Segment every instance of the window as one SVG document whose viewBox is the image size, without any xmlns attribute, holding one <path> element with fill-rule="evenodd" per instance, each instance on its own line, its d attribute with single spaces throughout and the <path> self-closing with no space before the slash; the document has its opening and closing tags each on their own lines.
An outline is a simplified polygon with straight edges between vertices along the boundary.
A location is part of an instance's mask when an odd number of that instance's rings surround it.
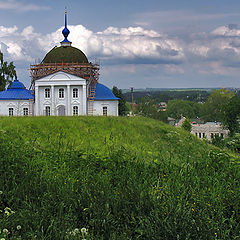
<svg viewBox="0 0 240 240">
<path fill-rule="evenodd" d="M 59 90 L 59 98 L 64 98 L 64 90 L 65 89 L 61 88 Z"/>
<path fill-rule="evenodd" d="M 13 116 L 13 108 L 9 108 L 9 116 Z"/>
<path fill-rule="evenodd" d="M 78 106 L 73 106 L 73 114 L 74 116 L 78 116 Z"/>
<path fill-rule="evenodd" d="M 197 132 L 196 134 L 195 132 L 196 138 L 198 136 Z"/>
<path fill-rule="evenodd" d="M 201 138 L 201 133 L 199 133 L 199 138 Z"/>
<path fill-rule="evenodd" d="M 45 88 L 45 98 L 50 98 L 50 88 Z"/>
<path fill-rule="evenodd" d="M 205 138 L 205 133 L 203 133 L 203 138 Z"/>
<path fill-rule="evenodd" d="M 78 98 L 78 90 L 79 89 L 75 88 L 73 90 L 73 98 Z"/>
<path fill-rule="evenodd" d="M 222 132 L 221 134 L 221 138 L 224 138 L 224 134 Z"/>
<path fill-rule="evenodd" d="M 107 116 L 107 107 L 105 107 L 107 106 L 103 107 L 103 116 Z"/>
<path fill-rule="evenodd" d="M 46 106 L 45 108 L 45 112 L 46 116 L 50 116 L 50 106 Z"/>
<path fill-rule="evenodd" d="M 23 108 L 23 114 L 24 116 L 28 116 L 29 113 L 28 108 Z"/>
</svg>

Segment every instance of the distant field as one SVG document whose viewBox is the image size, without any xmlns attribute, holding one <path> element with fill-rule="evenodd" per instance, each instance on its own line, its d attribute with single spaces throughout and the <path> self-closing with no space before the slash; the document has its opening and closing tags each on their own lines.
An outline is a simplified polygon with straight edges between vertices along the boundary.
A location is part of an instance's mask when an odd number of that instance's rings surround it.
<svg viewBox="0 0 240 240">
<path fill-rule="evenodd" d="M 112 239 L 120 240 L 127 239 L 240 239 L 240 207 L 239 203 L 240 195 L 239 182 L 240 178 L 239 157 L 225 152 L 211 146 L 184 131 L 147 118 L 95 117 L 44 117 L 14 118 L 0 117 L 0 192 L 0 222 L 0 238 L 5 237 L 3 229 L 7 229 L 10 233 L 6 239 Z M 84 229 L 82 233 L 77 230 L 83 228 L 87 228 L 87 235 Z M 16 229 L 20 224 L 22 229 Z"/>
</svg>

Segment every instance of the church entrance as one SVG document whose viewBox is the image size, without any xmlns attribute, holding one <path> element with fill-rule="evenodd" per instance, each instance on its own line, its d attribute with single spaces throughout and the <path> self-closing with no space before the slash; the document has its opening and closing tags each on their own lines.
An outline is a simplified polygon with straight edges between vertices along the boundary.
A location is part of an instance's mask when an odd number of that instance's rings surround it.
<svg viewBox="0 0 240 240">
<path fill-rule="evenodd" d="M 58 107 L 58 116 L 65 116 L 66 115 L 65 112 L 65 106 L 61 105 Z"/>
</svg>

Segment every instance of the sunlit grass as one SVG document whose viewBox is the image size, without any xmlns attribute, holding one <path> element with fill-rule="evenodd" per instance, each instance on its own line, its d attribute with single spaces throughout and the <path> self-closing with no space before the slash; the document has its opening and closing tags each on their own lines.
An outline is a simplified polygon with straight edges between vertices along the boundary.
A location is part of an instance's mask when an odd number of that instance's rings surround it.
<svg viewBox="0 0 240 240">
<path fill-rule="evenodd" d="M 181 130 L 166 125 L 160 122 L 144 118 L 78 117 L 52 117 L 46 118 L 0 118 L 0 189 L 2 193 L 0 197 L 0 209 L 11 208 L 15 213 L 8 216 L 1 215 L 0 222 L 0 230 L 6 229 L 15 234 L 8 234 L 6 239 L 16 239 L 20 237 L 24 239 L 81 239 L 85 237 L 89 239 L 239 239 L 240 220 L 239 213 L 240 209 L 239 202 L 240 197 L 239 188 L 239 159 L 208 144 Z M 87 228 L 87 235 L 83 236 L 80 230 Z M 21 236 L 16 230 L 17 226 L 21 226 Z"/>
</svg>

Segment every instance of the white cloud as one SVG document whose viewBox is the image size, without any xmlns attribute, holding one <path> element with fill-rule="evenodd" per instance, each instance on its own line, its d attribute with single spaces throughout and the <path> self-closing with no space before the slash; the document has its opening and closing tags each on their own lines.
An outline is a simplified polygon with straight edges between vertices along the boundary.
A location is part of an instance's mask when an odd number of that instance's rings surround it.
<svg viewBox="0 0 240 240">
<path fill-rule="evenodd" d="M 18 29 L 17 26 L 6 28 L 8 27 L 0 26 L 0 37 L 2 37 L 10 35 L 10 36 L 14 34 Z"/>
<path fill-rule="evenodd" d="M 70 24 L 69 28 L 70 32 L 69 39 L 74 44 L 72 45 L 82 50 L 89 58 L 97 57 L 104 61 L 108 61 L 114 63 L 126 60 L 126 61 L 137 62 L 140 58 L 142 63 L 147 63 L 151 59 L 157 62 L 171 62 L 182 61 L 184 58 L 184 53 L 176 40 L 170 39 L 166 36 L 161 35 L 153 30 L 146 30 L 140 27 L 119 28 L 109 27 L 102 32 L 95 33 L 81 25 L 71 26 Z M 38 37 L 39 44 L 47 53 L 53 46 L 58 45 L 63 38 L 61 32 L 62 28 L 43 37 Z"/>
<path fill-rule="evenodd" d="M 160 64 L 166 73 L 173 74 L 185 74 L 190 71 L 201 74 L 206 74 L 210 73 L 222 75 L 240 73 L 239 67 L 240 63 L 240 30 L 235 26 L 220 27 L 208 33 L 207 32 L 190 35 L 187 41 L 178 37 L 172 37 L 152 30 L 148 30 L 141 27 L 135 27 L 121 28 L 109 27 L 101 32 L 94 32 L 81 25 L 70 26 L 69 27 L 70 31 L 69 40 L 72 41 L 74 46 L 82 50 L 90 60 L 97 57 L 104 64 L 106 73 L 110 71 L 115 72 L 118 68 L 113 65 L 123 66 L 120 68 L 132 73 L 137 70 L 135 66 L 150 65 L 152 70 L 155 65 L 158 69 Z M 15 26 L 8 28 L 4 26 L 0 26 L 0 47 L 8 61 L 17 61 L 15 65 L 24 63 L 28 64 L 41 61 L 47 52 L 55 46 L 59 46 L 63 39 L 61 27 L 55 31 L 44 36 L 34 30 L 33 26 L 28 26 L 21 31 Z"/>
<path fill-rule="evenodd" d="M 231 25 L 228 26 L 223 26 L 219 27 L 211 32 L 212 35 L 219 36 L 233 37 L 237 37 L 240 36 L 240 29 L 238 29 L 236 25 L 235 27 Z"/>
<path fill-rule="evenodd" d="M 12 10 L 25 12 L 30 11 L 34 11 L 47 10 L 51 9 L 47 6 L 42 6 L 34 4 L 27 4 L 19 1 L 13 0 L 7 0 L 3 1 L 0 1 L 0 9 L 7 10 Z"/>
<path fill-rule="evenodd" d="M 22 48 L 16 43 L 11 42 L 6 46 L 8 46 L 7 50 L 10 55 L 14 56 L 14 60 L 15 58 L 16 60 L 20 58 L 21 59 L 22 52 Z"/>
</svg>

